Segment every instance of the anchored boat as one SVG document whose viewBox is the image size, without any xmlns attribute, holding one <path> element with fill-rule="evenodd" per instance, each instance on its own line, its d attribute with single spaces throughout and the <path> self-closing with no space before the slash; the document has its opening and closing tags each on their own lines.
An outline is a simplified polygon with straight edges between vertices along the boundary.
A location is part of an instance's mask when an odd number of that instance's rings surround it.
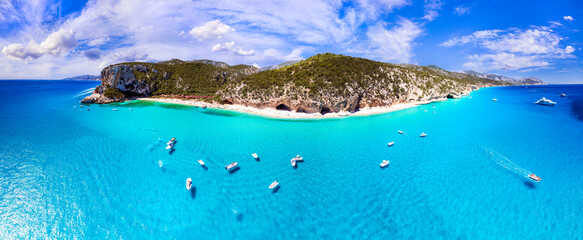
<svg viewBox="0 0 583 240">
<path fill-rule="evenodd" d="M 381 164 L 380 162 L 380 167 L 382 168 L 386 167 L 389 163 L 389 160 L 383 160 Z"/>
<path fill-rule="evenodd" d="M 256 153 L 252 153 L 252 155 L 257 161 L 259 159 L 258 155 Z"/>
<path fill-rule="evenodd" d="M 199 159 L 198 162 L 200 165 L 204 166 L 205 164 L 203 160 L 201 159 Z"/>
<path fill-rule="evenodd" d="M 535 104 L 550 106 L 553 106 L 557 103 L 552 101 L 548 99 L 547 99 L 544 97 L 535 102 Z"/>
<path fill-rule="evenodd" d="M 275 181 L 271 183 L 269 187 L 269 189 L 273 189 L 278 186 L 279 182 L 277 181 Z"/>
<path fill-rule="evenodd" d="M 226 170 L 230 170 L 235 168 L 238 164 L 238 162 L 232 162 L 232 163 L 226 166 L 225 167 Z"/>
<path fill-rule="evenodd" d="M 389 147 L 394 145 L 394 140 L 393 142 L 389 142 L 388 145 Z"/>
<path fill-rule="evenodd" d="M 191 178 L 188 178 L 186 181 L 186 189 L 189 190 L 192 188 L 192 182 Z"/>
</svg>

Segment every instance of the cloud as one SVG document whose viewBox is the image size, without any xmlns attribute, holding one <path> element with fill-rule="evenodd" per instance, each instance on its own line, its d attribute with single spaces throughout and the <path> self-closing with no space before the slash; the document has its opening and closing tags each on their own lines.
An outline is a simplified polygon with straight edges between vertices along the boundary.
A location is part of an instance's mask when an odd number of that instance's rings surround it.
<svg viewBox="0 0 583 240">
<path fill-rule="evenodd" d="M 222 51 L 230 51 L 237 55 L 244 56 L 253 55 L 255 52 L 255 50 L 251 50 L 247 51 L 243 50 L 240 46 L 235 46 L 235 42 L 233 41 L 229 42 L 227 42 L 223 44 L 217 44 L 213 45 L 212 50 L 213 52 Z"/>
<path fill-rule="evenodd" d="M 200 40 L 204 40 L 212 38 L 216 38 L 220 39 L 225 34 L 234 31 L 234 29 L 227 25 L 220 22 L 220 20 L 216 20 L 208 22 L 201 26 L 195 27 L 190 31 L 190 34 Z"/>
<path fill-rule="evenodd" d="M 439 16 L 437 10 L 441 9 L 441 6 L 444 4 L 439 0 L 425 0 L 425 16 L 422 18 L 430 21 L 432 21 Z"/>
<path fill-rule="evenodd" d="M 74 35 L 74 31 L 70 30 L 61 29 L 57 31 L 50 34 L 40 45 L 33 41 L 30 41 L 26 47 L 21 44 L 17 43 L 8 45 L 3 47 L 2 53 L 9 57 L 17 59 L 37 59 L 45 54 L 49 54 L 54 56 L 58 56 L 62 53 L 67 52 L 77 46 L 77 42 Z"/>
<path fill-rule="evenodd" d="M 462 15 L 468 14 L 470 13 L 470 9 L 469 7 L 461 6 L 456 6 L 454 10 L 454 14 L 461 16 Z"/>
<path fill-rule="evenodd" d="M 378 24 L 370 28 L 367 33 L 373 47 L 374 47 L 373 51 L 378 55 L 376 56 L 384 61 L 396 61 L 406 63 L 410 62 L 412 55 L 411 51 L 413 45 L 413 41 L 423 33 L 421 27 L 409 20 L 405 19 L 399 19 L 398 25 L 389 30 L 385 29 L 384 24 Z"/>
<path fill-rule="evenodd" d="M 489 30 L 477 31 L 469 35 L 453 38 L 440 44 L 440 46 L 447 47 L 459 46 L 470 44 L 478 47 L 477 49 L 484 53 L 479 54 L 475 54 L 468 56 L 468 61 L 464 66 L 476 69 L 495 70 L 520 70 L 525 68 L 538 67 L 545 67 L 552 64 L 552 60 L 568 58 L 575 58 L 572 54 L 576 49 L 571 46 L 563 46 L 560 42 L 564 39 L 549 27 L 539 26 L 532 26 L 528 29 L 518 29 L 514 28 L 506 30 Z"/>
<path fill-rule="evenodd" d="M 84 54 L 88 59 L 93 60 L 97 60 L 101 58 L 101 51 L 97 49 L 92 49 L 84 52 Z"/>
<path fill-rule="evenodd" d="M 567 21 L 572 21 L 575 19 L 571 16 L 564 16 L 563 19 Z"/>
</svg>

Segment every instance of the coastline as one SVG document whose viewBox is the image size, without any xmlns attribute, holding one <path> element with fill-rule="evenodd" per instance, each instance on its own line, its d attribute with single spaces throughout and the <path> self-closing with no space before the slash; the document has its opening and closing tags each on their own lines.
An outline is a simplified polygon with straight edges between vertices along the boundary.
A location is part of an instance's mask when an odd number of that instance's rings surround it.
<svg viewBox="0 0 583 240">
<path fill-rule="evenodd" d="M 254 115 L 271 118 L 284 119 L 318 119 L 341 118 L 352 116 L 367 116 L 383 114 L 396 111 L 436 102 L 446 101 L 448 98 L 442 98 L 431 101 L 415 101 L 407 103 L 400 103 L 389 106 L 361 108 L 356 112 L 341 111 L 337 113 L 328 113 L 324 115 L 317 113 L 299 113 L 291 111 L 286 111 L 269 108 L 263 108 L 263 109 L 241 105 L 235 104 L 230 105 L 204 102 L 205 101 L 190 100 L 186 100 L 174 98 L 159 98 L 149 97 L 147 98 L 139 98 L 136 100 L 155 102 L 184 105 L 205 108 L 224 110 Z"/>
</svg>

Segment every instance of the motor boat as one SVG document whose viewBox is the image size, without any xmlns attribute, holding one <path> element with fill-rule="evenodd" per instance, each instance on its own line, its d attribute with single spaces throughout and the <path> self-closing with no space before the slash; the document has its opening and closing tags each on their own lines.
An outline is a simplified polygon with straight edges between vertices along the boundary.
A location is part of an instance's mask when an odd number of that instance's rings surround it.
<svg viewBox="0 0 583 240">
<path fill-rule="evenodd" d="M 167 141 L 167 145 L 166 149 L 170 149 L 173 148 L 175 140 L 176 140 L 176 138 L 172 138 L 168 143 Z"/>
<path fill-rule="evenodd" d="M 541 180 L 541 179 L 540 177 L 535 175 L 536 174 L 530 174 L 528 177 L 532 180 L 538 182 L 542 181 Z"/>
<path fill-rule="evenodd" d="M 238 162 L 232 162 L 232 163 L 226 166 L 225 167 L 226 170 L 230 170 L 235 168 L 238 164 Z"/>
<path fill-rule="evenodd" d="M 566 94 L 562 93 L 561 93 L 560 97 L 566 97 Z"/>
<path fill-rule="evenodd" d="M 119 110 L 115 108 L 113 109 L 111 110 L 113 111 L 117 111 Z"/>
<path fill-rule="evenodd" d="M 398 133 L 400 134 L 404 134 L 404 132 L 399 130 Z"/>
<path fill-rule="evenodd" d="M 389 142 L 388 145 L 389 147 L 394 145 L 394 142 Z"/>
<path fill-rule="evenodd" d="M 294 168 L 296 165 L 296 160 L 295 159 L 291 159 L 291 164 Z"/>
<path fill-rule="evenodd" d="M 259 159 L 258 155 L 256 153 L 252 153 L 253 159 L 254 157 L 257 161 Z"/>
<path fill-rule="evenodd" d="M 421 132 L 420 137 L 426 137 L 428 135 L 424 133 L 422 133 Z"/>
<path fill-rule="evenodd" d="M 277 181 L 275 181 L 271 183 L 269 187 L 269 189 L 273 189 L 278 186 L 279 182 Z"/>
<path fill-rule="evenodd" d="M 205 164 L 203 160 L 201 159 L 199 159 L 198 162 L 200 165 L 204 166 Z"/>
<path fill-rule="evenodd" d="M 297 161 L 303 161 L 303 157 L 300 157 L 300 155 L 297 155 L 297 156 L 292 159 L 292 160 Z"/>
<path fill-rule="evenodd" d="M 535 102 L 535 104 L 550 106 L 553 106 L 557 103 L 552 101 L 548 99 L 547 99 L 544 97 Z"/>
<path fill-rule="evenodd" d="M 497 101 L 497 98 L 493 98 L 492 101 Z"/>
<path fill-rule="evenodd" d="M 383 160 L 381 164 L 380 162 L 380 167 L 382 168 L 386 167 L 389 163 L 389 160 Z"/>
<path fill-rule="evenodd" d="M 192 179 L 190 178 L 189 177 L 186 181 L 186 189 L 189 190 L 192 188 Z"/>
</svg>

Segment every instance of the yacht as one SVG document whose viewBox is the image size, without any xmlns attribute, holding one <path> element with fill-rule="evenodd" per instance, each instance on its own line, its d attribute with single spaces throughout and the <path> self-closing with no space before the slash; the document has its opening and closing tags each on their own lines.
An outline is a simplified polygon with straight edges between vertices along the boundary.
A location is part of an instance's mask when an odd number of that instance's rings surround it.
<svg viewBox="0 0 583 240">
<path fill-rule="evenodd" d="M 424 133 L 422 133 L 421 132 L 420 137 L 426 137 L 428 135 Z"/>
<path fill-rule="evenodd" d="M 225 167 L 226 170 L 230 170 L 235 168 L 238 164 L 238 162 L 232 162 L 232 163 L 226 166 Z"/>
<path fill-rule="evenodd" d="M 188 178 L 186 181 L 186 189 L 189 190 L 192 188 L 192 182 L 191 178 Z"/>
<path fill-rule="evenodd" d="M 167 141 L 167 145 L 166 149 L 170 149 L 173 148 L 175 140 L 176 140 L 176 138 L 172 138 L 168 143 Z"/>
<path fill-rule="evenodd" d="M 115 108 L 113 109 L 111 110 L 113 111 L 117 111 L 119 110 Z"/>
<path fill-rule="evenodd" d="M 297 156 L 292 159 L 292 160 L 297 161 L 303 161 L 303 157 L 300 157 L 300 155 L 297 155 Z"/>
<path fill-rule="evenodd" d="M 291 164 L 294 168 L 296 165 L 296 160 L 295 159 L 291 159 Z"/>
<path fill-rule="evenodd" d="M 492 101 L 497 101 L 497 98 L 493 98 Z"/>
<path fill-rule="evenodd" d="M 557 103 L 550 100 L 543 97 L 544 98 L 542 98 L 535 102 L 535 104 L 545 105 L 549 106 L 553 106 Z"/>
<path fill-rule="evenodd" d="M 259 159 L 258 155 L 256 153 L 252 153 L 253 159 L 254 157 L 257 161 Z"/>
<path fill-rule="evenodd" d="M 389 147 L 394 145 L 394 142 L 389 142 L 388 145 Z"/>
<path fill-rule="evenodd" d="M 200 165 L 204 166 L 205 164 L 203 160 L 201 159 L 199 159 L 198 162 Z"/>
<path fill-rule="evenodd" d="M 389 160 L 383 160 L 381 164 L 380 162 L 380 167 L 382 168 L 386 167 L 389 163 Z"/>
<path fill-rule="evenodd" d="M 562 93 L 561 93 L 560 97 L 566 97 L 566 94 Z"/>
<path fill-rule="evenodd" d="M 269 189 L 273 189 L 278 186 L 279 182 L 277 181 L 275 181 L 271 183 L 269 187 Z"/>
<path fill-rule="evenodd" d="M 404 134 L 404 132 L 399 130 L 398 133 L 400 134 Z"/>
<path fill-rule="evenodd" d="M 528 177 L 532 180 L 538 182 L 542 181 L 541 180 L 541 179 L 540 177 L 535 175 L 536 174 L 530 174 Z"/>
</svg>

